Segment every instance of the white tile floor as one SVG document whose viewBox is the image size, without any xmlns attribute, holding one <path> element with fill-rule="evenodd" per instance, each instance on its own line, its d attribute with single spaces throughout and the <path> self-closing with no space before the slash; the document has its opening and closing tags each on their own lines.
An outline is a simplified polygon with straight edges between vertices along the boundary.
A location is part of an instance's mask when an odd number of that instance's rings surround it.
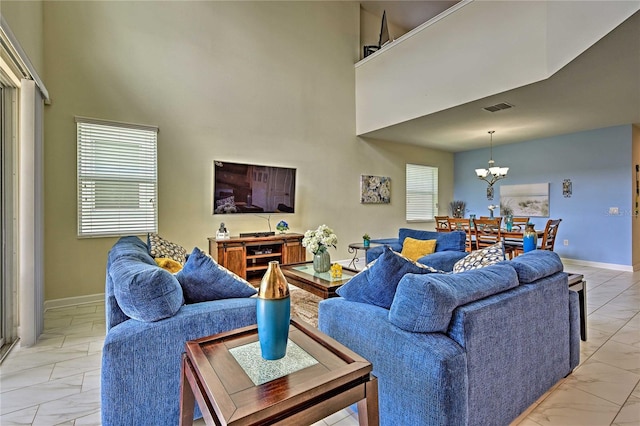
<svg viewBox="0 0 640 426">
<path fill-rule="evenodd" d="M 568 377 L 560 382 L 512 423 L 521 426 L 554 425 L 640 425 L 640 273 L 622 272 L 570 265 L 567 270 L 584 274 L 588 284 L 588 342 L 582 342 L 580 366 Z M 0 367 L 0 425 L 100 425 L 100 402 L 99 393 L 100 359 L 105 327 L 103 305 L 97 303 L 46 311 L 45 317 L 45 333 L 35 347 L 14 349 Z M 318 426 L 357 426 L 357 415 L 350 410 L 343 410 L 317 423 Z"/>
</svg>

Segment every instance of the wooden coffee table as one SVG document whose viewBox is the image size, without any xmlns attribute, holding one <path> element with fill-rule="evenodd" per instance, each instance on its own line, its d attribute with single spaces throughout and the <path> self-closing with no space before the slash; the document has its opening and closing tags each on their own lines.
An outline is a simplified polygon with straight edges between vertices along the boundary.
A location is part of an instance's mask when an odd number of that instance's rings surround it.
<svg viewBox="0 0 640 426">
<path fill-rule="evenodd" d="M 192 341 L 186 342 L 186 352 L 183 356 L 180 398 L 180 425 L 189 425 L 193 423 L 194 405 L 197 401 L 207 425 L 256 425 L 260 424 L 297 425 L 312 424 L 354 403 L 358 404 L 359 425 L 378 425 L 377 379 L 371 374 L 372 366 L 368 361 L 316 329 L 292 318 L 290 328 L 287 354 L 282 360 L 266 361 L 261 358 L 256 325 Z"/>
<path fill-rule="evenodd" d="M 295 263 L 281 266 L 282 271 L 290 284 L 292 284 L 324 299 L 332 297 L 336 297 L 336 290 L 358 273 L 358 271 L 347 267 L 343 267 L 343 273 L 342 278 L 332 278 L 330 272 L 318 273 L 313 270 L 313 262 L 303 262 L 301 263 Z"/>
</svg>

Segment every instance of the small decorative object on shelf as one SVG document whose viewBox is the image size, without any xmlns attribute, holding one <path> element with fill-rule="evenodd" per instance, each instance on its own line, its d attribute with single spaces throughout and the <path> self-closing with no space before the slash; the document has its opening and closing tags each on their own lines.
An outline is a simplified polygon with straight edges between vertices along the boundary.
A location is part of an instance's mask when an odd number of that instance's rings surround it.
<svg viewBox="0 0 640 426">
<path fill-rule="evenodd" d="M 290 296 L 287 281 L 280 268 L 278 261 L 270 261 L 266 272 L 261 281 L 258 294 L 256 311 L 258 330 L 258 334 L 262 357 L 267 360 L 276 360 L 284 357 L 286 353 L 290 319 Z"/>
<path fill-rule="evenodd" d="M 332 229 L 323 224 L 315 230 L 309 230 L 305 232 L 302 242 L 303 247 L 307 248 L 310 252 L 314 254 L 313 264 L 315 272 L 325 272 L 329 271 L 331 265 L 330 256 L 327 250 L 329 246 L 336 248 L 338 240 L 336 235 Z"/>
<path fill-rule="evenodd" d="M 537 247 L 537 234 L 534 229 L 534 223 L 527 223 L 523 236 L 523 252 L 527 252 L 535 250 Z"/>
<path fill-rule="evenodd" d="M 228 239 L 229 237 L 229 233 L 226 228 L 224 223 L 221 223 L 219 228 L 216 234 L 216 239 Z"/>
<path fill-rule="evenodd" d="M 334 263 L 331 267 L 330 273 L 332 278 L 337 279 L 341 278 L 342 276 L 342 267 L 340 264 L 336 263 Z"/>
<path fill-rule="evenodd" d="M 276 229 L 281 233 L 284 233 L 289 230 L 289 226 L 288 223 L 283 220 L 282 220 L 276 225 Z"/>
<path fill-rule="evenodd" d="M 370 236 L 366 233 L 365 233 L 362 238 L 363 238 L 363 246 L 365 247 L 369 247 L 370 245 Z"/>
<path fill-rule="evenodd" d="M 512 231 L 513 223 L 513 217 L 511 214 L 507 214 L 505 218 L 506 231 L 510 232 Z"/>
</svg>

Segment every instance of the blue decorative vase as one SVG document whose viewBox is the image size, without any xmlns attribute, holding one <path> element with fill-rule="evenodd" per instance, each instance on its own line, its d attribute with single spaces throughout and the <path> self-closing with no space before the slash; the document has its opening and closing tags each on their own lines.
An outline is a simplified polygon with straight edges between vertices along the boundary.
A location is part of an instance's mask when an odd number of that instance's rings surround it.
<svg viewBox="0 0 640 426">
<path fill-rule="evenodd" d="M 267 360 L 276 360 L 284 357 L 286 353 L 290 321 L 290 297 L 287 281 L 279 266 L 278 261 L 270 261 L 266 272 L 262 280 L 259 288 L 256 312 L 257 316 L 258 334 L 262 357 Z"/>
<path fill-rule="evenodd" d="M 366 239 L 364 240 L 363 241 L 363 246 L 366 247 L 370 247 L 370 240 Z"/>
<path fill-rule="evenodd" d="M 534 229 L 534 224 L 528 223 L 525 230 L 523 234 L 523 252 L 527 252 L 535 250 L 537 247 L 537 234 Z"/>
<path fill-rule="evenodd" d="M 513 231 L 512 230 L 513 224 L 513 216 L 511 215 L 507 215 L 505 219 L 506 230 L 509 232 Z"/>
<path fill-rule="evenodd" d="M 315 254 L 313 260 L 313 267 L 315 271 L 321 273 L 329 271 L 331 264 L 330 256 L 329 252 L 325 250 L 326 251 L 321 251 Z"/>
</svg>

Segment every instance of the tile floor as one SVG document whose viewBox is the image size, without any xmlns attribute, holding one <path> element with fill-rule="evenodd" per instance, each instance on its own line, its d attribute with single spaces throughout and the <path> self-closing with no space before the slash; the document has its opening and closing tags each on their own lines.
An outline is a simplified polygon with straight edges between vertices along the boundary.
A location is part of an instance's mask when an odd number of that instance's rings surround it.
<svg viewBox="0 0 640 426">
<path fill-rule="evenodd" d="M 640 425 L 640 272 L 631 273 L 570 265 L 567 270 L 584 274 L 587 281 L 588 327 L 588 342 L 582 342 L 580 366 L 568 377 L 564 379 L 511 424 L 523 426 L 554 425 Z M 45 332 L 36 346 L 29 348 L 15 348 L 0 367 L 0 425 L 100 425 L 99 381 L 101 349 L 104 337 L 104 306 L 100 303 L 48 310 L 45 315 Z M 346 426 L 357 425 L 357 414 L 349 410 L 343 410 L 317 423 L 318 426 Z"/>
</svg>

